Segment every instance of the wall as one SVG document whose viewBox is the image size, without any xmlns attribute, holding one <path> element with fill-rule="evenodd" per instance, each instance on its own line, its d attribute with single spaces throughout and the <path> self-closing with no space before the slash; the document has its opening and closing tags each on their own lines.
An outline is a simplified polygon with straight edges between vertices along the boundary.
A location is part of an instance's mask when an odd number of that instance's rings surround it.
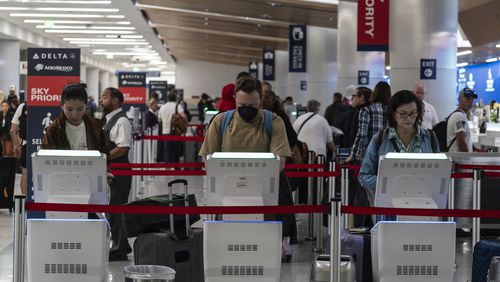
<svg viewBox="0 0 500 282">
<path fill-rule="evenodd" d="M 178 60 L 176 64 L 176 88 L 184 89 L 184 97 L 198 96 L 205 92 L 213 98 L 220 96 L 222 87 L 228 83 L 234 83 L 235 80 L 238 73 L 242 71 L 248 71 L 248 66 L 241 66 L 215 63 L 191 60 Z"/>
</svg>

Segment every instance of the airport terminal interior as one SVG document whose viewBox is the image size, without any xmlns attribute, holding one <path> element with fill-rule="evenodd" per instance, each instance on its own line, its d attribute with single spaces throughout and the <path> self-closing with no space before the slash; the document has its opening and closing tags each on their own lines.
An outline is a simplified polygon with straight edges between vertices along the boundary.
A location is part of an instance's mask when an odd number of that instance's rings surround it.
<svg viewBox="0 0 500 282">
<path fill-rule="evenodd" d="M 213 282 L 240 281 L 265 282 L 418 282 L 500 282 L 500 31 L 498 23 L 500 0 L 0 0 L 0 282 L 64 282 L 143 281 Z"/>
</svg>

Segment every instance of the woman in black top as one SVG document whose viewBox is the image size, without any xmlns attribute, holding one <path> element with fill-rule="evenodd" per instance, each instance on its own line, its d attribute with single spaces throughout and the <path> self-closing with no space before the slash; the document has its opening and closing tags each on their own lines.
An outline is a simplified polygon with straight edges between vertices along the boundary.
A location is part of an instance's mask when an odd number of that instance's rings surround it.
<svg viewBox="0 0 500 282">
<path fill-rule="evenodd" d="M 1 147 L 3 148 L 2 155 L 6 155 L 8 156 L 13 153 L 12 144 L 12 139 L 10 135 L 11 122 L 13 115 L 10 111 L 9 108 L 9 103 L 6 101 L 2 101 L 0 107 L 1 111 L 0 112 L 0 135 Z"/>
</svg>

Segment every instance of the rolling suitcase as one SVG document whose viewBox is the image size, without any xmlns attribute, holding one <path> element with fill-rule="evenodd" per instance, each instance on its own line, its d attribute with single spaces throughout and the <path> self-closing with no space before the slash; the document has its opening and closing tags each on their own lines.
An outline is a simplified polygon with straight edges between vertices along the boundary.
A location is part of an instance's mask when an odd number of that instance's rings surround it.
<svg viewBox="0 0 500 282">
<path fill-rule="evenodd" d="M 494 240 L 482 240 L 474 246 L 473 256 L 472 277 L 472 282 L 487 282 L 488 277 L 488 272 L 492 258 L 495 256 L 500 256 L 500 241 Z"/>
<path fill-rule="evenodd" d="M 4 158 L 0 157 L 0 209 L 9 209 L 10 212 L 12 212 L 15 180 L 16 160 L 15 158 Z"/>
<path fill-rule="evenodd" d="M 369 232 L 361 232 L 358 234 L 350 233 L 349 231 L 345 231 L 341 237 L 341 255 L 347 255 L 352 257 L 356 267 L 356 281 L 360 282 L 369 281 L 373 280 L 371 257 L 371 236 Z"/>
<path fill-rule="evenodd" d="M 493 257 L 490 263 L 490 267 L 488 273 L 488 282 L 500 282 L 500 256 L 497 256 Z"/>
<path fill-rule="evenodd" d="M 330 281 L 330 255 L 320 255 L 315 258 L 312 264 L 311 271 L 310 282 L 326 282 Z M 360 282 L 356 280 L 356 267 L 354 263 L 353 258 L 349 256 L 342 255 L 340 261 L 340 281 L 345 282 Z"/>
<path fill-rule="evenodd" d="M 156 233 L 147 233 L 139 234 L 134 243 L 134 263 L 137 265 L 161 265 L 170 267 L 176 271 L 176 281 L 191 282 L 204 282 L 203 252 L 203 233 L 201 229 L 192 229 L 186 223 L 184 234 L 175 231 L 173 215 L 170 215 L 170 229 L 168 232 Z M 185 184 L 185 198 L 187 199 L 187 180 L 173 180 L 168 183 L 169 189 L 169 194 L 172 195 L 172 185 L 180 183 Z M 189 218 L 187 214 L 185 223 L 189 222 Z"/>
</svg>

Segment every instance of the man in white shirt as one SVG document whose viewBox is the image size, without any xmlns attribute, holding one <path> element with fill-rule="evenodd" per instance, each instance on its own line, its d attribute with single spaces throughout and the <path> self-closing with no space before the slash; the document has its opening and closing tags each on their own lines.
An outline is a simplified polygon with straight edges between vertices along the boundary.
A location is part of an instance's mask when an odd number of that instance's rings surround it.
<svg viewBox="0 0 500 282">
<path fill-rule="evenodd" d="M 177 93 L 174 89 L 167 97 L 167 103 L 161 107 L 158 113 L 158 122 L 161 123 L 162 129 L 162 134 L 166 135 L 170 135 L 171 127 L 171 121 L 172 117 L 176 112 L 184 118 L 186 118 L 182 105 L 176 103 L 177 99 Z M 167 163 L 179 163 L 180 157 L 181 143 L 176 141 L 164 141 L 164 161 Z"/>
<path fill-rule="evenodd" d="M 478 97 L 472 89 L 468 88 L 463 88 L 459 93 L 459 104 L 457 110 L 451 114 L 447 121 L 447 146 L 449 147 L 448 152 L 472 152 L 473 150 L 470 128 L 468 124 L 467 114 L 472 108 L 474 100 Z"/>
<path fill-rule="evenodd" d="M 424 100 L 424 99 L 427 94 L 427 92 L 425 88 L 422 84 L 417 84 L 415 87 L 414 93 L 417 97 L 423 104 L 423 113 L 422 118 L 423 116 L 421 127 L 425 129 L 432 129 L 434 125 L 436 125 L 439 121 L 436 110 L 435 109 L 432 105 Z"/>
<path fill-rule="evenodd" d="M 298 140 L 307 144 L 309 150 L 314 151 L 318 155 L 324 155 L 326 158 L 327 151 L 327 147 L 331 152 L 335 152 L 335 147 L 333 141 L 332 132 L 327 120 L 322 116 L 318 114 L 320 109 L 320 103 L 316 100 L 311 100 L 307 102 L 307 107 L 308 113 L 299 116 L 293 125 L 294 130 L 297 132 Z"/>
<path fill-rule="evenodd" d="M 110 151 L 109 158 L 111 163 L 129 163 L 128 154 L 132 144 L 132 130 L 130 122 L 121 107 L 124 99 L 123 95 L 118 89 L 110 87 L 105 89 L 101 95 L 100 102 L 105 114 L 105 124 L 103 129 L 105 134 L 106 142 Z M 109 261 L 124 261 L 128 260 L 127 256 L 132 250 L 129 244 L 122 222 L 122 215 L 113 213 L 108 215 L 111 228 L 112 238 L 113 244 L 109 254 Z M 112 178 L 110 185 L 110 205 L 120 205 L 128 202 L 132 178 L 131 176 L 116 176 Z"/>
</svg>

